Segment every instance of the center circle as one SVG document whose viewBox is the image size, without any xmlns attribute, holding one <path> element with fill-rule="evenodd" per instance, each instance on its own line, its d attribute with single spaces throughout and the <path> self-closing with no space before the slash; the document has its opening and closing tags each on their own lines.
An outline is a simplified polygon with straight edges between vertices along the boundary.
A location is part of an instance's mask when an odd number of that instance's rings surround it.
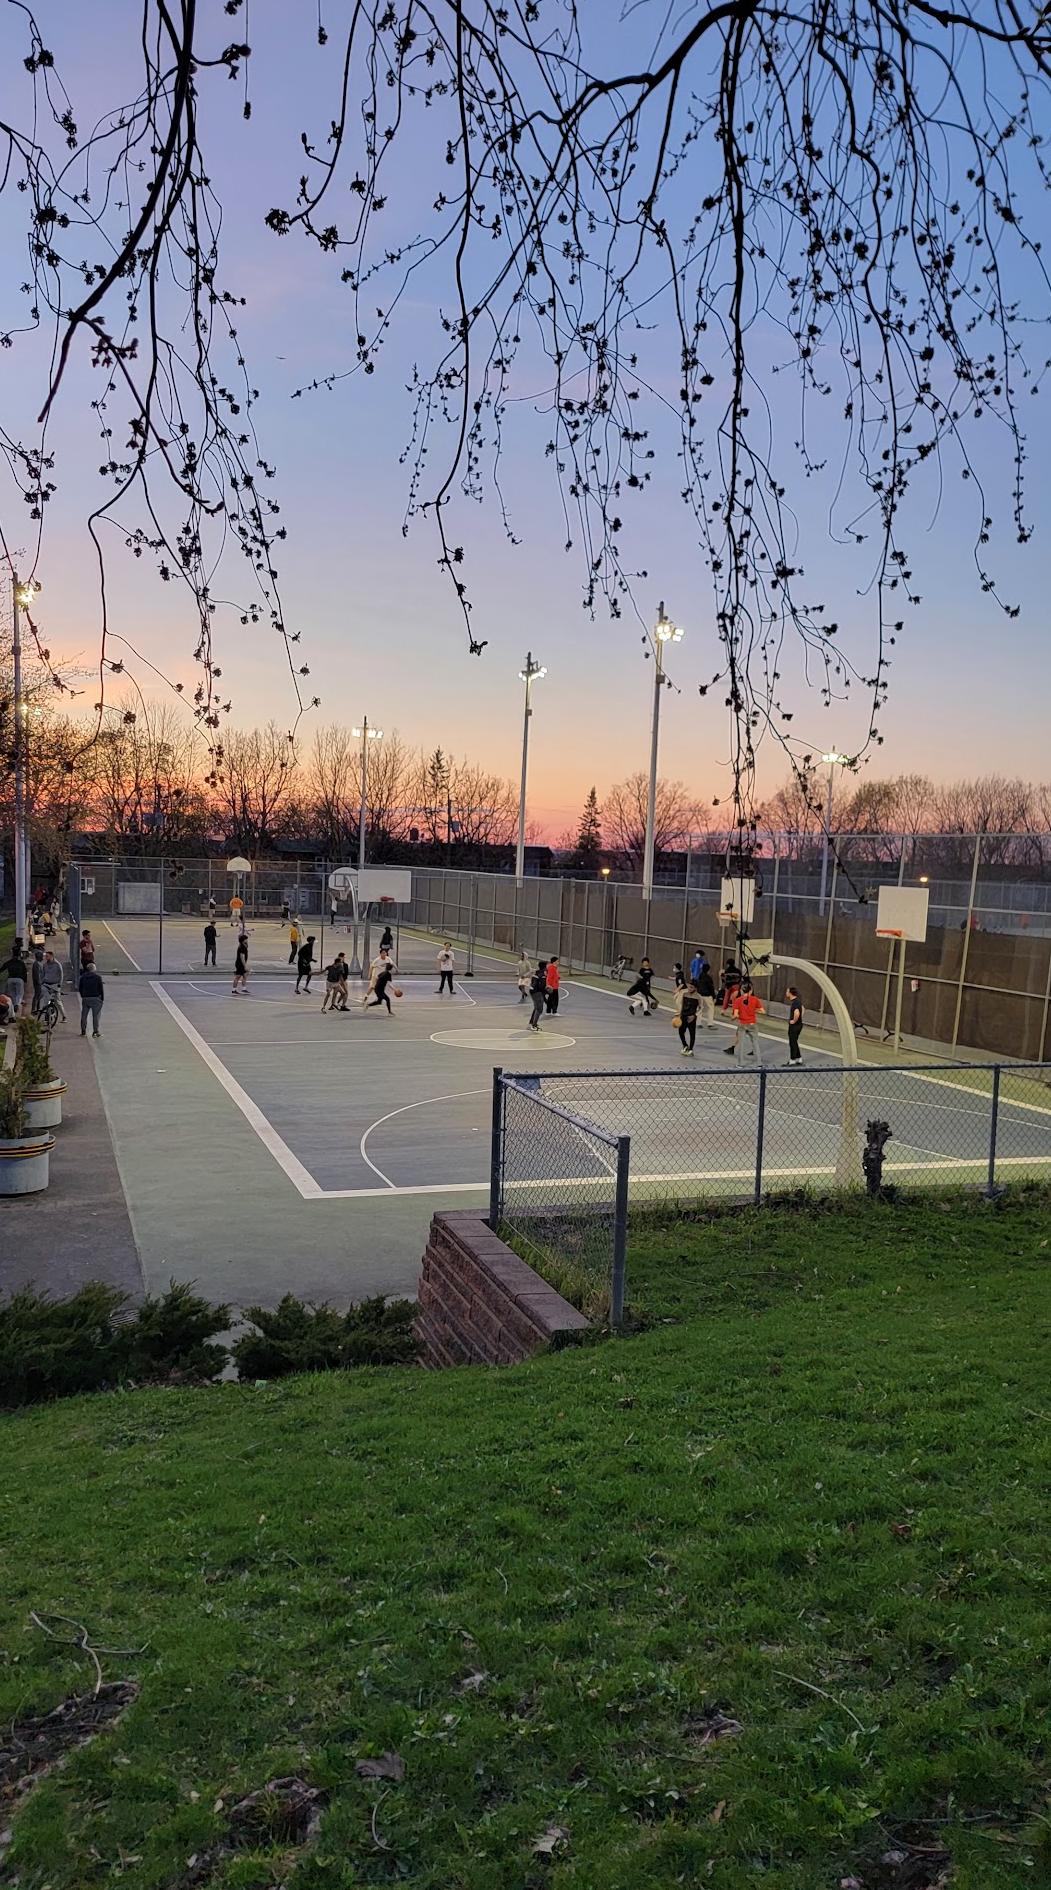
<svg viewBox="0 0 1051 1890">
<path fill-rule="evenodd" d="M 574 1037 L 543 1031 L 535 1033 L 527 1029 L 476 1028 L 444 1031 L 431 1034 L 431 1041 L 449 1047 L 489 1052 L 516 1049 L 527 1044 L 537 1045 L 549 1050 L 573 1047 L 577 1041 Z"/>
</svg>

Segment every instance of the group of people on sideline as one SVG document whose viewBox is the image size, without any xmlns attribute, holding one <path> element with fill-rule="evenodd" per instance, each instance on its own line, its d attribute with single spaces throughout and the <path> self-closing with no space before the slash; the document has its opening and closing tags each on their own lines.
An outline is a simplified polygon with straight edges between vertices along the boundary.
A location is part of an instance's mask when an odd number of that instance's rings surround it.
<svg viewBox="0 0 1051 1890">
<path fill-rule="evenodd" d="M 67 1015 L 63 1001 L 64 966 L 54 951 L 38 940 L 27 950 L 21 939 L 15 938 L 9 958 L 0 966 L 0 1026 L 5 1026 L 26 1014 L 37 1017 L 53 1002 L 61 1021 L 66 1022 Z M 95 948 L 90 930 L 85 929 L 77 942 L 79 969 L 75 982 L 81 1001 L 81 1036 L 87 1036 L 90 1022 L 92 1036 L 98 1039 L 105 993 L 104 981 L 95 963 Z"/>
</svg>

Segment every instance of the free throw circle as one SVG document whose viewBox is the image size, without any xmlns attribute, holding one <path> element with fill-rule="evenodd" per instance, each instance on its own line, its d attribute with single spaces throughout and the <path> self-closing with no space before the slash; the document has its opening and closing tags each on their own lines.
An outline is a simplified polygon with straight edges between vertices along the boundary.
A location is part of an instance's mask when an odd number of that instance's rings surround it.
<svg viewBox="0 0 1051 1890">
<path fill-rule="evenodd" d="M 484 1052 L 503 1052 L 520 1049 L 527 1045 L 540 1046 L 548 1051 L 573 1047 L 577 1041 L 573 1037 L 548 1031 L 533 1032 L 528 1029 L 515 1029 L 479 1028 L 454 1030 L 432 1033 L 431 1041 L 444 1046 Z"/>
</svg>

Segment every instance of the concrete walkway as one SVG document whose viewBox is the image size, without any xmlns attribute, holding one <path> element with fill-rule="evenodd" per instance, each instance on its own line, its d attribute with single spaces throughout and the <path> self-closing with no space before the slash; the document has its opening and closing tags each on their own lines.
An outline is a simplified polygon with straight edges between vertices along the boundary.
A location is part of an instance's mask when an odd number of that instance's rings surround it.
<svg viewBox="0 0 1051 1890">
<path fill-rule="evenodd" d="M 0 1200 L 0 1292 L 7 1293 L 30 1284 L 57 1297 L 67 1297 L 88 1281 L 104 1281 L 138 1301 L 143 1296 L 144 1280 L 95 1068 L 95 1054 L 101 1046 L 79 1036 L 75 1016 L 78 1007 L 67 998 L 70 1021 L 56 1030 L 52 1044 L 52 1064 L 68 1085 L 62 1126 L 56 1131 L 56 1145 L 50 1157 L 50 1187 L 43 1193 Z"/>
</svg>

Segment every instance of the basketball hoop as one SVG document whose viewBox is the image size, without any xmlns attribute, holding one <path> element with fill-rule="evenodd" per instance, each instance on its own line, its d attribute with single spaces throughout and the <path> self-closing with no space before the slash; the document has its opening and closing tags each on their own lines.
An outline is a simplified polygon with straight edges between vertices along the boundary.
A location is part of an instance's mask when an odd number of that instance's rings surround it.
<svg viewBox="0 0 1051 1890">
<path fill-rule="evenodd" d="M 886 927 L 882 928 L 877 927 L 876 932 L 876 936 L 893 940 L 900 940 L 904 937 L 903 929 Z"/>
<path fill-rule="evenodd" d="M 740 914 L 732 910 L 725 910 L 718 908 L 716 914 L 719 925 L 725 927 L 731 925 L 739 924 Z"/>
</svg>

